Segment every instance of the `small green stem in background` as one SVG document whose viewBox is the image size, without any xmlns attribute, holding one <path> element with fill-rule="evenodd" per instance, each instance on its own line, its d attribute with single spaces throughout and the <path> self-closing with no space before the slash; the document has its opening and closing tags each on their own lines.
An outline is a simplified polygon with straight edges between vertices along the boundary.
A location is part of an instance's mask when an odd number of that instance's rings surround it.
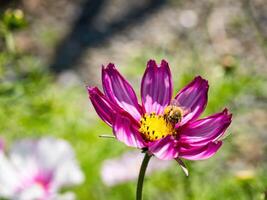
<svg viewBox="0 0 267 200">
<path fill-rule="evenodd" d="M 142 163 L 141 166 L 139 173 L 137 185 L 136 196 L 136 200 L 142 200 L 142 196 L 143 184 L 145 174 L 149 161 L 151 157 L 152 156 L 147 153 L 146 152 Z"/>
<path fill-rule="evenodd" d="M 99 135 L 100 138 L 108 138 L 115 139 L 115 136 L 111 135 Z"/>
<path fill-rule="evenodd" d="M 15 47 L 15 43 L 14 38 L 12 34 L 13 33 L 6 33 L 5 36 L 6 48 L 7 46 L 8 51 L 12 52 L 13 53 L 14 53 L 16 48 Z"/>
</svg>

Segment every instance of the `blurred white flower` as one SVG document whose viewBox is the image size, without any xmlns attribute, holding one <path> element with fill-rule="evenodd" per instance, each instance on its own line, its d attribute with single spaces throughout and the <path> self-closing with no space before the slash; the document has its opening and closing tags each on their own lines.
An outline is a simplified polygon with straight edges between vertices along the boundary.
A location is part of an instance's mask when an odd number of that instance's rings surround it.
<svg viewBox="0 0 267 200">
<path fill-rule="evenodd" d="M 198 22 L 198 16 L 194 10 L 185 10 L 183 11 L 182 11 L 179 17 L 179 21 L 182 26 L 186 28 L 191 28 L 196 26 Z"/>
<path fill-rule="evenodd" d="M 105 160 L 103 164 L 102 163 L 101 174 L 101 178 L 105 185 L 110 186 L 116 185 L 122 183 L 133 180 L 136 180 L 138 176 L 140 167 L 143 159 L 143 155 L 138 151 L 130 151 L 132 152 L 127 152 L 118 158 Z M 153 172 L 158 171 L 162 171 L 166 169 L 171 166 L 170 165 L 171 161 L 161 162 L 160 160 L 152 158 L 149 165 L 147 169 L 147 175 L 151 175 Z"/>
<path fill-rule="evenodd" d="M 8 156 L 6 156 L 0 143 L 0 197 L 2 197 L 13 200 L 71 200 L 76 198 L 73 193 L 66 193 L 62 195 L 57 194 L 62 187 L 75 185 L 83 182 L 84 176 L 78 165 L 73 151 L 70 145 L 65 140 L 50 138 L 43 138 L 39 140 L 26 139 L 16 142 L 11 149 Z"/>
</svg>

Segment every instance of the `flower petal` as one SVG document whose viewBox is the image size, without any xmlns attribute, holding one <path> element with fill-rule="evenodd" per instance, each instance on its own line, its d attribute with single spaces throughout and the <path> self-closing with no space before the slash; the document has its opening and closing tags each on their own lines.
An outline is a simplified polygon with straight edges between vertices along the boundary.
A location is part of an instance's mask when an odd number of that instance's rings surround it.
<svg viewBox="0 0 267 200">
<path fill-rule="evenodd" d="M 137 97 L 132 87 L 131 86 L 116 69 L 114 65 L 110 63 L 106 68 L 102 67 L 102 80 L 104 92 L 111 102 L 112 102 L 118 105 L 126 111 L 130 113 L 136 120 L 140 120 L 142 112 L 141 107 L 138 103 Z"/>
<path fill-rule="evenodd" d="M 171 137 L 173 136 L 168 136 L 164 138 L 154 142 L 151 142 L 149 147 L 149 151 L 153 154 L 160 159 L 164 160 L 168 160 L 176 158 L 178 155 L 177 142 L 176 140 Z"/>
<path fill-rule="evenodd" d="M 217 141 L 219 142 L 211 142 L 203 146 L 195 147 L 189 147 L 183 148 L 185 147 L 180 147 L 179 152 L 179 157 L 190 160 L 200 160 L 207 159 L 213 156 L 218 150 L 221 146 L 222 145 L 222 141 Z"/>
<path fill-rule="evenodd" d="M 148 61 L 146 70 L 143 77 L 141 85 L 141 91 L 142 103 L 147 113 L 156 112 L 154 113 L 159 114 L 163 112 L 164 108 L 165 107 L 169 104 L 172 96 L 172 90 L 173 88 L 171 74 L 169 66 L 167 62 L 163 60 L 162 61 L 160 66 L 158 67 L 155 61 L 153 60 L 149 60 L 151 61 Z"/>
<path fill-rule="evenodd" d="M 204 110 L 206 106 L 208 97 L 207 95 L 209 86 L 207 80 L 203 79 L 199 76 L 198 76 L 178 93 L 175 98 L 178 104 L 186 110 L 188 110 L 187 115 L 186 113 L 180 125 L 182 125 L 186 123 L 191 120 L 198 118 Z"/>
<path fill-rule="evenodd" d="M 231 119 L 232 115 L 228 113 L 227 109 L 224 110 L 224 111 L 196 121 L 190 122 L 188 124 L 181 128 L 180 137 L 179 141 L 183 143 L 187 143 L 191 145 L 191 146 L 198 145 L 202 146 L 210 142 L 214 142 L 221 138 L 225 131 L 229 126 L 231 122 Z"/>
<path fill-rule="evenodd" d="M 29 179 L 31 179 L 34 177 L 39 179 L 49 186 L 49 191 L 57 192 L 61 187 L 65 186 L 69 186 L 79 184 L 84 181 L 84 176 L 80 169 L 76 160 L 75 155 L 73 151 L 71 146 L 65 141 L 60 139 L 56 139 L 51 137 L 45 137 L 38 140 L 31 139 L 27 139 L 21 140 L 15 143 L 12 147 L 10 154 L 10 160 L 19 171 L 20 169 L 20 175 Z"/>
<path fill-rule="evenodd" d="M 112 126 L 113 123 L 115 119 L 115 117 L 120 108 L 108 100 L 108 98 L 96 87 L 91 88 L 91 87 L 86 88 L 88 89 L 89 97 L 96 111 L 100 118 L 110 126 Z"/>
<path fill-rule="evenodd" d="M 3 151 L 0 151 L 0 197 L 11 198 L 14 194 L 17 185 L 20 180 L 15 167 L 14 166 L 6 156 Z"/>
<path fill-rule="evenodd" d="M 84 181 L 84 176 L 78 165 L 74 152 L 72 148 L 69 143 L 64 140 L 60 139 L 56 139 L 51 137 L 44 137 L 39 140 L 36 147 L 36 156 L 39 167 L 43 169 L 42 171 L 44 172 L 48 171 L 53 173 L 53 186 L 59 189 L 63 186 L 67 186 L 79 184 Z M 53 147 L 51 150 L 51 145 Z"/>
<path fill-rule="evenodd" d="M 134 119 L 129 117 L 125 114 L 121 113 L 121 114 L 116 116 L 115 122 L 113 126 L 113 132 L 117 139 L 122 142 L 126 144 L 128 146 L 139 148 L 142 148 L 146 146 L 144 141 L 141 135 L 138 131 L 138 124 Z"/>
</svg>

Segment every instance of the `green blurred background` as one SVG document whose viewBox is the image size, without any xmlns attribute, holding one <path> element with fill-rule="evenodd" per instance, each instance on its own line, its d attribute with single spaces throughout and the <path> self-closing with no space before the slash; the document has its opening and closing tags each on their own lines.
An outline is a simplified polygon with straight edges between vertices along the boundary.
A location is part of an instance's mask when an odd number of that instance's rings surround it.
<svg viewBox="0 0 267 200">
<path fill-rule="evenodd" d="M 144 199 L 151 200 L 170 200 L 174 199 L 185 200 L 262 200 L 267 199 L 267 60 L 267 3 L 263 0 L 239 0 L 235 1 L 225 0 L 204 1 L 146 0 L 141 1 L 105 0 L 79 0 L 75 1 L 67 0 L 19 0 L 0 1 L 0 137 L 7 141 L 8 147 L 14 140 L 26 137 L 38 137 L 46 135 L 64 138 L 72 144 L 87 180 L 81 185 L 70 189 L 74 190 L 78 199 L 95 200 L 106 199 L 111 200 L 134 199 L 136 182 L 132 181 L 114 186 L 108 187 L 101 181 L 100 170 L 104 160 L 114 158 L 131 149 L 113 139 L 102 139 L 97 136 L 104 134 L 111 134 L 111 129 L 98 118 L 89 101 L 85 85 L 100 85 L 101 64 L 115 63 L 124 76 L 131 82 L 139 95 L 140 81 L 148 59 L 160 60 L 165 59 L 170 63 L 176 92 L 198 74 L 209 80 L 210 88 L 208 105 L 203 117 L 227 107 L 233 114 L 233 121 L 221 150 L 209 160 L 192 162 L 186 162 L 190 170 L 190 176 L 186 177 L 174 161 L 167 170 L 154 173 L 145 180 Z"/>
</svg>

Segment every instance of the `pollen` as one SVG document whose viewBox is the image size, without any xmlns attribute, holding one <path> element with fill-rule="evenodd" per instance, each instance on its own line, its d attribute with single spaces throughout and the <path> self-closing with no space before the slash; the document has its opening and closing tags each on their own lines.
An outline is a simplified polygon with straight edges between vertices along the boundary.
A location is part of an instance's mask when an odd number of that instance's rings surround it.
<svg viewBox="0 0 267 200">
<path fill-rule="evenodd" d="M 146 114 L 141 118 L 140 123 L 141 125 L 139 129 L 140 133 L 141 133 L 145 140 L 149 141 L 153 141 L 164 138 L 165 137 L 169 135 L 174 135 L 175 133 L 175 129 L 173 123 L 170 122 L 166 120 L 163 115 L 157 115 L 154 113 L 150 113 L 152 114 Z"/>
</svg>

